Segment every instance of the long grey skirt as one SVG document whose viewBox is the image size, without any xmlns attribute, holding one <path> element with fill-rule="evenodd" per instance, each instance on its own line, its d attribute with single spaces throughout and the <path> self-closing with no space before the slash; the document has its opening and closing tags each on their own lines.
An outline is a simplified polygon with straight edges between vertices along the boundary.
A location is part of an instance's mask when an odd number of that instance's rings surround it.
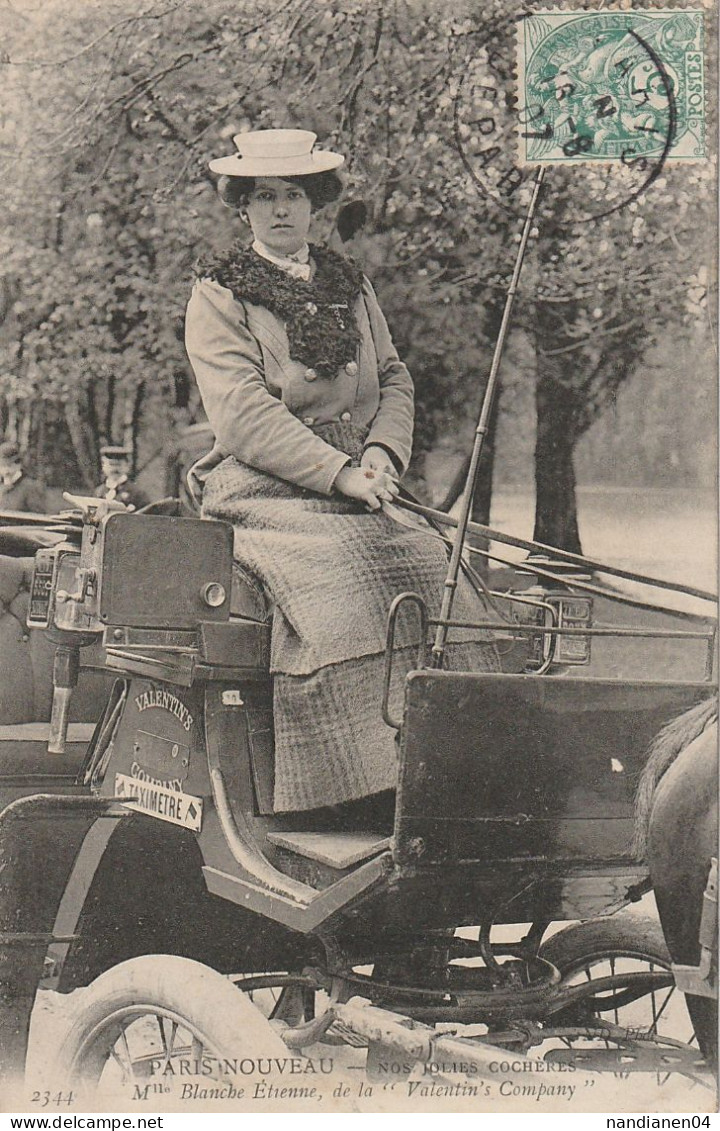
<svg viewBox="0 0 720 1131">
<path fill-rule="evenodd" d="M 392 599 L 404 590 L 422 595 L 432 616 L 439 612 L 447 563 L 446 548 L 425 529 L 401 524 L 383 512 L 370 513 L 350 500 L 324 497 L 266 474 L 228 457 L 209 474 L 203 491 L 203 515 L 230 521 L 235 529 L 235 557 L 263 586 L 274 602 L 271 641 L 271 669 L 274 679 L 275 781 L 275 811 L 297 811 L 352 800 L 394 787 L 397 775 L 395 732 L 382 721 L 381 710 L 387 616 Z M 449 644 L 445 666 L 457 670 L 498 671 L 497 651 L 487 634 L 475 631 L 472 639 Z M 416 618 L 410 613 L 398 625 L 392 699 L 393 714 L 400 714 L 405 673 L 413 668 L 419 639 Z M 467 583 L 460 583 L 454 606 L 453 619 L 487 619 L 488 609 Z M 336 446 L 356 457 L 352 435 L 337 438 Z"/>
</svg>

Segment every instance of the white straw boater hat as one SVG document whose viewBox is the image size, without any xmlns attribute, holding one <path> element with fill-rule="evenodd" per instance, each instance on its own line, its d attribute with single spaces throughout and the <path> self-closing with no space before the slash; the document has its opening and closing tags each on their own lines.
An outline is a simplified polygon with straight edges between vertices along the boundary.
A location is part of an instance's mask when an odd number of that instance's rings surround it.
<svg viewBox="0 0 720 1131">
<path fill-rule="evenodd" d="M 324 172 L 338 167 L 344 163 L 345 158 L 341 155 L 328 150 L 314 149 L 317 135 L 310 131 L 290 129 L 269 129 L 239 133 L 232 138 L 239 152 L 209 161 L 209 167 L 213 172 L 229 176 L 256 177 L 277 177 L 298 176 Z"/>
</svg>

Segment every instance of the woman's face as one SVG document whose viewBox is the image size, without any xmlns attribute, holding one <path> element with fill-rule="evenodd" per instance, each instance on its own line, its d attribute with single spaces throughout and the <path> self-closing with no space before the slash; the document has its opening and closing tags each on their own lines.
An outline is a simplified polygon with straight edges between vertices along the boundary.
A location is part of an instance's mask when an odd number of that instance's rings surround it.
<svg viewBox="0 0 720 1131">
<path fill-rule="evenodd" d="M 304 190 L 299 185 L 274 177 L 256 179 L 255 187 L 249 197 L 246 211 L 254 236 L 270 250 L 281 255 L 291 254 L 299 250 L 307 241 L 311 215 L 311 202 Z"/>
</svg>

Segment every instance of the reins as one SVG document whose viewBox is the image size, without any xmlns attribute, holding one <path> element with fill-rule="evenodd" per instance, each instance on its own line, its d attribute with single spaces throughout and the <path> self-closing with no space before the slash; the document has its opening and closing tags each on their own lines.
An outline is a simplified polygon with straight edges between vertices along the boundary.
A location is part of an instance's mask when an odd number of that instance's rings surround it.
<svg viewBox="0 0 720 1131">
<path fill-rule="evenodd" d="M 468 521 L 467 526 L 468 533 L 478 535 L 493 541 L 543 555 L 558 562 L 575 565 L 591 572 L 597 572 L 646 585 L 650 587 L 679 593 L 716 604 L 718 599 L 717 594 L 705 590 L 608 565 L 590 558 L 498 531 L 484 524 Z M 420 515 L 432 523 L 457 529 L 459 523 L 453 516 L 404 498 L 396 498 L 392 504 Z M 573 578 L 572 585 L 611 597 L 615 594 L 616 599 L 627 599 L 614 591 L 591 585 Z M 534 562 L 527 564 L 527 571 L 559 581 L 568 580 L 547 570 Z M 503 563 L 517 567 L 517 563 L 509 562 L 499 556 L 468 546 L 469 552 L 476 552 Z M 676 612 L 670 609 L 663 611 Z"/>
</svg>

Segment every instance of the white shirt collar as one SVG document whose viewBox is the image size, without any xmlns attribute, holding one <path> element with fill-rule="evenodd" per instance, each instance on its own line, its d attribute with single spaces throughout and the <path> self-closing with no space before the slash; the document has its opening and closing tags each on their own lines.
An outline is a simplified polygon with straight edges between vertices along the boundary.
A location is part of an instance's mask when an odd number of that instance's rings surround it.
<svg viewBox="0 0 720 1131">
<path fill-rule="evenodd" d="M 311 272 L 309 244 L 305 243 L 299 250 L 291 255 L 285 256 L 277 255 L 265 246 L 260 240 L 256 239 L 252 245 L 252 249 L 263 258 L 275 264 L 292 276 L 308 280 Z"/>
</svg>

